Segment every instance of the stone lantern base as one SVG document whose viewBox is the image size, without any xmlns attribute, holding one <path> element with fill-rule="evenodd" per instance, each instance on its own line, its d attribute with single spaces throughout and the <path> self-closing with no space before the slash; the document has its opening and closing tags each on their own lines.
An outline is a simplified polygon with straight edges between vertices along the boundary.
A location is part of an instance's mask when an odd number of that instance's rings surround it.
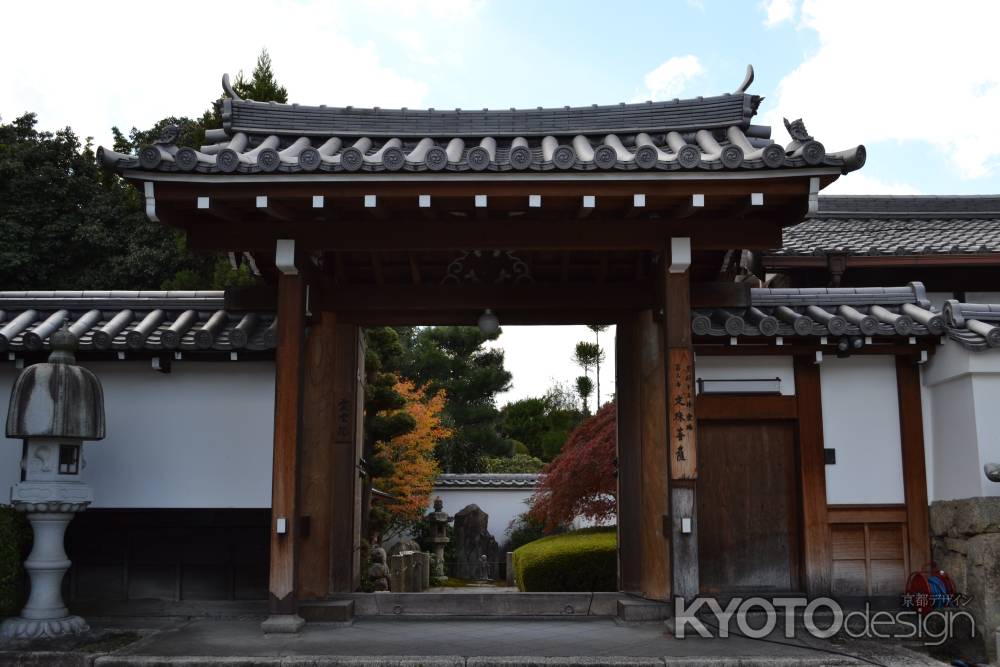
<svg viewBox="0 0 1000 667">
<path fill-rule="evenodd" d="M 84 510 L 90 501 L 89 488 L 79 483 L 68 490 L 51 483 L 48 487 L 22 483 L 15 486 L 12 495 L 15 509 L 25 512 L 33 530 L 34 538 L 32 551 L 23 565 L 30 578 L 30 591 L 29 598 L 20 616 L 5 620 L 0 626 L 0 641 L 38 639 L 85 633 L 90 627 L 80 616 L 70 615 L 62 599 L 61 590 L 63 577 L 71 564 L 63 548 L 65 529 L 76 513 Z M 64 500 L 42 500 L 44 493 L 64 496 Z"/>
<path fill-rule="evenodd" d="M 30 619 L 21 617 L 7 618 L 0 626 L 0 640 L 6 641 L 56 638 L 61 636 L 82 634 L 89 631 L 89 626 L 84 619 L 78 616 L 74 615 L 56 619 Z"/>
</svg>

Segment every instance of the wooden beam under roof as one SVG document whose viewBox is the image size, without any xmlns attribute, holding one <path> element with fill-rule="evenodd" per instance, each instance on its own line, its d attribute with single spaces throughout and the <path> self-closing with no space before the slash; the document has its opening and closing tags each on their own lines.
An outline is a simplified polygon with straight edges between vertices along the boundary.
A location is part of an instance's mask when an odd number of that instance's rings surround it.
<svg viewBox="0 0 1000 667">
<path fill-rule="evenodd" d="M 482 221 L 470 225 L 468 220 L 450 220 L 418 221 L 408 220 L 382 221 L 346 219 L 331 223 L 290 222 L 272 226 L 245 222 L 203 222 L 188 218 L 176 221 L 187 231 L 189 247 L 196 251 L 251 250 L 273 248 L 277 238 L 294 238 L 300 247 L 314 251 L 338 250 L 347 251 L 404 251 L 465 250 L 482 248 L 592 250 L 659 250 L 670 236 L 690 236 L 695 250 L 727 250 L 734 247 L 750 249 L 768 249 L 780 245 L 781 233 L 778 227 L 764 221 L 713 219 L 686 225 L 677 221 L 621 220 L 524 220 Z"/>
</svg>

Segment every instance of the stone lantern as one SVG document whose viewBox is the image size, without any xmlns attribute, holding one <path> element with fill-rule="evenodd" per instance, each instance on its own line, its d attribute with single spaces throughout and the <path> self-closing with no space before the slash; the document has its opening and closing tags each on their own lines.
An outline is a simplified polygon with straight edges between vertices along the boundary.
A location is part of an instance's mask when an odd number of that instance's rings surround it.
<svg viewBox="0 0 1000 667">
<path fill-rule="evenodd" d="M 431 535 L 429 540 L 434 546 L 435 557 L 434 578 L 435 583 L 441 584 L 447 580 L 444 565 L 444 553 L 445 545 L 451 540 L 447 536 L 447 525 L 451 519 L 443 509 L 443 503 L 440 497 L 436 497 L 434 503 L 434 512 L 430 514 L 431 530 Z"/>
<path fill-rule="evenodd" d="M 84 511 L 93 499 L 91 488 L 84 482 L 81 474 L 85 466 L 82 449 L 83 440 L 99 440 L 105 438 L 105 419 L 102 387 L 94 372 L 76 365 L 74 354 L 78 341 L 77 336 L 65 328 L 50 336 L 51 353 L 47 362 L 29 366 L 18 376 L 11 394 L 6 426 L 6 437 L 24 439 L 21 480 L 11 488 L 11 502 L 15 509 L 26 513 L 34 534 L 33 549 L 24 564 L 30 578 L 30 597 L 19 617 L 7 619 L 0 627 L 0 639 L 34 639 L 81 633 L 89 629 L 82 617 L 70 615 L 62 599 L 61 588 L 63 578 L 70 565 L 63 543 L 66 528 L 76 512 Z"/>
</svg>

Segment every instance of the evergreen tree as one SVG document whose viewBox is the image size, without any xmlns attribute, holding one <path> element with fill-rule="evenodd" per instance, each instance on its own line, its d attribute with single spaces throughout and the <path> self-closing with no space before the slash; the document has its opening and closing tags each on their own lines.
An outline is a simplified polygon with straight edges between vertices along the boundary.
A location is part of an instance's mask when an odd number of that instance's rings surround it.
<svg viewBox="0 0 1000 667">
<path fill-rule="evenodd" d="M 272 70 L 272 64 L 270 56 L 265 47 L 259 55 L 250 80 L 245 80 L 242 70 L 239 72 L 233 85 L 234 90 L 241 98 L 262 102 L 272 102 L 287 103 L 288 98 L 286 88 L 277 83 Z"/>
<path fill-rule="evenodd" d="M 403 376 L 412 379 L 432 393 L 442 389 L 446 391 L 445 423 L 454 435 L 440 443 L 437 453 L 438 461 L 446 472 L 478 472 L 482 456 L 508 456 L 512 454 L 510 443 L 500 436 L 495 396 L 510 388 L 511 375 L 504 367 L 504 355 L 502 350 L 483 348 L 484 342 L 498 338 L 500 331 L 488 336 L 475 327 L 444 326 L 417 329 L 405 346 Z"/>
</svg>

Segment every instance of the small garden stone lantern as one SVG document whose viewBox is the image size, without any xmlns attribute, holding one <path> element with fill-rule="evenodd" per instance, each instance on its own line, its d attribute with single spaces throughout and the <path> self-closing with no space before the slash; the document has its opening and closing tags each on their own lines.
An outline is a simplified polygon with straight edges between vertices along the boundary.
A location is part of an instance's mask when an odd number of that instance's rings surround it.
<svg viewBox="0 0 1000 667">
<path fill-rule="evenodd" d="M 61 588 L 63 578 L 70 565 L 64 550 L 64 533 L 74 514 L 84 510 L 93 499 L 91 488 L 82 480 L 81 473 L 85 466 L 82 450 L 83 440 L 99 440 L 105 438 L 105 419 L 102 387 L 94 372 L 76 365 L 74 354 L 78 341 L 76 335 L 64 328 L 50 336 L 51 353 L 47 362 L 29 366 L 18 377 L 12 390 L 6 426 L 6 437 L 24 439 L 21 481 L 11 488 L 11 501 L 16 510 L 26 513 L 34 534 L 33 549 L 24 564 L 30 578 L 30 597 L 19 617 L 7 619 L 0 627 L 0 639 L 35 639 L 82 633 L 89 629 L 82 617 L 70 615 L 62 599 Z"/>
</svg>

